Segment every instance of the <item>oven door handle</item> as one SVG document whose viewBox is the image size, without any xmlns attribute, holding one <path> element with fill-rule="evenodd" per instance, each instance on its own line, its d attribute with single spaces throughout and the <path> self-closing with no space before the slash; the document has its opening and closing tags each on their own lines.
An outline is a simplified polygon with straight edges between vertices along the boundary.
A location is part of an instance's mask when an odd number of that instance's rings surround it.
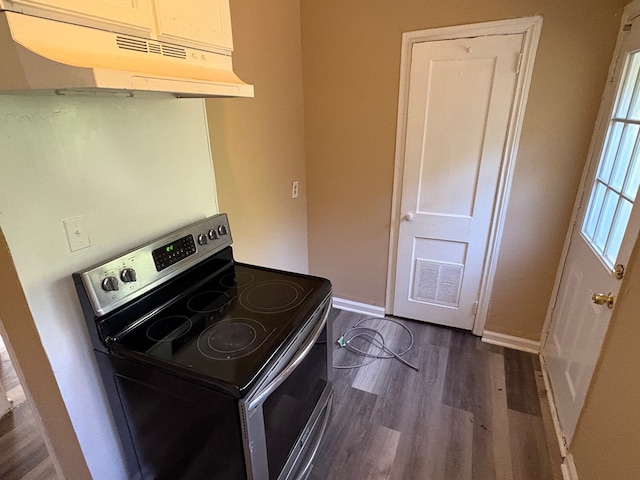
<svg viewBox="0 0 640 480">
<path fill-rule="evenodd" d="M 246 410 L 251 411 L 258 407 L 264 400 L 288 378 L 309 353 L 322 332 L 323 329 L 326 324 L 331 304 L 329 303 L 323 315 L 322 319 L 311 333 L 305 342 L 296 353 L 294 357 L 286 367 L 249 402 Z"/>
<path fill-rule="evenodd" d="M 319 449 L 322 440 L 326 432 L 333 400 L 333 395 L 330 396 L 326 405 L 321 427 L 317 434 L 313 447 L 311 447 L 304 466 L 300 469 L 300 473 L 296 478 L 306 479 L 313 465 L 313 462 Z"/>
</svg>

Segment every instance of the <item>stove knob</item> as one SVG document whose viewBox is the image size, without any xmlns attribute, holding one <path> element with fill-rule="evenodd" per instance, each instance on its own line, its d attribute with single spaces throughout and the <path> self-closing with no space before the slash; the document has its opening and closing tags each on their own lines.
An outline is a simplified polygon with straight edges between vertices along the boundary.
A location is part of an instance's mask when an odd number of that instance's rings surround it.
<svg viewBox="0 0 640 480">
<path fill-rule="evenodd" d="M 227 230 L 225 226 L 223 225 L 219 225 L 217 229 L 218 233 L 221 235 L 227 235 Z"/>
<path fill-rule="evenodd" d="M 218 238 L 218 235 L 215 229 L 210 229 L 208 232 L 208 237 L 210 240 L 214 240 Z"/>
<path fill-rule="evenodd" d="M 132 268 L 126 268 L 121 271 L 120 276 L 121 280 L 126 283 L 131 282 L 135 282 L 136 280 L 136 271 Z"/>
<path fill-rule="evenodd" d="M 109 292 L 110 291 L 116 291 L 119 289 L 118 280 L 116 277 L 112 276 L 107 276 L 109 277 L 104 278 L 101 283 L 102 289 Z"/>
<path fill-rule="evenodd" d="M 206 245 L 208 242 L 207 236 L 203 234 L 199 234 L 201 235 L 198 235 L 198 244 L 202 246 Z"/>
</svg>

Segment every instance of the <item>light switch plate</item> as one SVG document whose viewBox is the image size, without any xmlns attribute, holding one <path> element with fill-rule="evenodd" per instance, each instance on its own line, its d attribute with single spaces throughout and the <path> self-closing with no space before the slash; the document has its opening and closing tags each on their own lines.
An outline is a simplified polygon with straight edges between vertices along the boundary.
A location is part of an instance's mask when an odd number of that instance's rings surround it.
<svg viewBox="0 0 640 480">
<path fill-rule="evenodd" d="M 83 216 L 76 217 L 63 220 L 63 223 L 67 238 L 70 250 L 72 252 L 86 248 L 91 246 L 90 238 L 88 234 Z"/>
</svg>

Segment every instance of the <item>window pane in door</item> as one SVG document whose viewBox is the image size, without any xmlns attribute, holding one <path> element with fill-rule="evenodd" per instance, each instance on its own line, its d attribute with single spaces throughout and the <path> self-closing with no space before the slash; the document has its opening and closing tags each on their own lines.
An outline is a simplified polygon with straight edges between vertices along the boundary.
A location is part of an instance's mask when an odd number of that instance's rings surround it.
<svg viewBox="0 0 640 480">
<path fill-rule="evenodd" d="M 612 264 L 614 264 L 623 239 L 624 235 L 632 210 L 633 204 L 625 199 L 621 199 L 615 218 L 608 243 L 605 250 L 605 258 Z"/>
<path fill-rule="evenodd" d="M 621 90 L 620 90 L 616 112 L 616 116 L 625 118 L 628 117 L 629 109 L 636 86 L 638 79 L 638 73 L 640 69 L 640 56 L 635 53 L 630 56 L 627 65 L 627 69 Z M 637 94 L 636 96 L 636 108 L 637 106 Z"/>
<path fill-rule="evenodd" d="M 620 121 L 613 121 L 608 133 L 607 146 L 601 159 L 601 163 L 598 170 L 598 178 L 605 183 L 609 182 L 610 177 L 615 161 L 618 156 L 617 154 L 619 149 L 621 139 L 624 129 L 625 124 Z"/>
<path fill-rule="evenodd" d="M 640 183 L 640 156 L 637 147 L 636 149 L 632 163 L 629 169 L 629 173 L 623 192 L 623 194 L 627 197 L 632 201 L 636 201 L 635 200 L 638 190 Z"/>
<path fill-rule="evenodd" d="M 621 191 L 625 180 L 627 176 L 627 172 L 630 165 L 630 159 L 632 158 L 634 149 L 637 143 L 639 126 L 634 124 L 629 124 L 625 126 L 612 175 L 608 185 L 617 191 Z"/>
<path fill-rule="evenodd" d="M 605 143 L 601 155 L 588 206 L 584 217 L 581 231 L 596 253 L 608 267 L 613 268 L 626 230 L 640 182 L 639 140 L 640 136 L 640 52 L 635 52 L 628 55 L 621 85 L 619 89 L 615 112 L 610 121 Z"/>
<path fill-rule="evenodd" d="M 588 208 L 583 227 L 583 231 L 587 238 L 592 239 L 595 233 L 604 197 L 607 188 L 599 182 L 596 182 L 595 188 Z"/>
<path fill-rule="evenodd" d="M 597 251 L 601 253 L 604 251 L 609 235 L 618 202 L 618 195 L 613 191 L 608 189 L 606 193 L 602 208 L 600 214 L 593 243 Z"/>
</svg>

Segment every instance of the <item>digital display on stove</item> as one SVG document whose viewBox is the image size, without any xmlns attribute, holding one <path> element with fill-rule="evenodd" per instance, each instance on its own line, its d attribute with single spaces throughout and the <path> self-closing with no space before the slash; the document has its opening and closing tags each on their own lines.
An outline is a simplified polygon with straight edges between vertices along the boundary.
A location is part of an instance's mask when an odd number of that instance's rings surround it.
<svg viewBox="0 0 640 480">
<path fill-rule="evenodd" d="M 158 272 L 174 264 L 187 257 L 197 252 L 193 235 L 188 235 L 173 242 L 153 250 L 152 254 L 156 269 Z"/>
</svg>

